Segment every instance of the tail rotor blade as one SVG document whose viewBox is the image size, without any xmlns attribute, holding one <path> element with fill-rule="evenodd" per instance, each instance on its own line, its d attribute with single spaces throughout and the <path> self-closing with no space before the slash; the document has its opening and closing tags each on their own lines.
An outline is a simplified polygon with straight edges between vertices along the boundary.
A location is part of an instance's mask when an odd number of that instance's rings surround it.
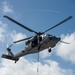
<svg viewBox="0 0 75 75">
<path fill-rule="evenodd" d="M 8 49 L 13 46 L 13 44 L 9 45 L 7 43 L 7 48 L 5 49 Z"/>
</svg>

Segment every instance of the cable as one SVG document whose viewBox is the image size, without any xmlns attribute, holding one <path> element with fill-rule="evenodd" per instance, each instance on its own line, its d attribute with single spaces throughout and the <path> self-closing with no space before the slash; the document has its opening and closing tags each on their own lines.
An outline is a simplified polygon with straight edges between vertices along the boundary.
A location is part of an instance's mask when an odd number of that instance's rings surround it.
<svg viewBox="0 0 75 75">
<path fill-rule="evenodd" d="M 39 69 L 39 52 L 38 50 L 38 54 L 37 63 L 37 75 L 38 75 Z"/>
</svg>

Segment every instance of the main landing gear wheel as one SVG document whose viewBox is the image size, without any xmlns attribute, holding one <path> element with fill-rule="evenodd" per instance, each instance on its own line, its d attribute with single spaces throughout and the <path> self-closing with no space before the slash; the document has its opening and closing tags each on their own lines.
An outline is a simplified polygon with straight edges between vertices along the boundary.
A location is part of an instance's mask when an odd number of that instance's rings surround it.
<svg viewBox="0 0 75 75">
<path fill-rule="evenodd" d="M 49 48 L 48 50 L 49 54 L 51 52 L 51 48 Z"/>
<path fill-rule="evenodd" d="M 18 58 L 16 58 L 15 61 L 15 63 L 20 59 Z"/>
</svg>

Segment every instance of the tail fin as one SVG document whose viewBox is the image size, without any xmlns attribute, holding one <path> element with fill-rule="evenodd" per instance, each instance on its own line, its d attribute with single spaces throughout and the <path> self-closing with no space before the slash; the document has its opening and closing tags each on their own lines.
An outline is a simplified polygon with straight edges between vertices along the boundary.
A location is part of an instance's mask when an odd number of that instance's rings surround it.
<svg viewBox="0 0 75 75">
<path fill-rule="evenodd" d="M 2 58 L 3 58 L 15 61 L 15 64 L 19 59 L 19 58 L 14 57 L 4 54 L 3 53 Z"/>
<path fill-rule="evenodd" d="M 10 48 L 7 48 L 8 55 L 4 54 L 2 54 L 2 58 L 3 58 L 15 61 L 15 63 L 20 59 L 16 57 L 15 58 L 13 53 L 12 53 Z"/>
<path fill-rule="evenodd" d="M 10 48 L 7 48 L 8 55 L 10 56 L 14 56 L 14 54 L 12 53 Z"/>
</svg>

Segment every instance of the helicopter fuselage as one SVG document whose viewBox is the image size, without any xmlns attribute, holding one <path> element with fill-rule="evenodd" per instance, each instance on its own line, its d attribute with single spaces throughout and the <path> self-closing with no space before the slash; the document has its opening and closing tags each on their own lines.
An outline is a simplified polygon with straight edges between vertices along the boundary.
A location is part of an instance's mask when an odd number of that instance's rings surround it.
<svg viewBox="0 0 75 75">
<path fill-rule="evenodd" d="M 44 34 L 40 36 L 35 37 L 33 37 L 29 40 L 26 42 L 30 42 L 25 46 L 25 49 L 15 55 L 14 57 L 19 57 L 29 54 L 37 53 L 44 50 L 48 48 L 53 48 L 58 42 L 59 40 L 60 42 L 60 38 L 58 38 L 54 36 L 46 34 Z M 41 38 L 39 39 L 38 37 L 39 37 Z M 39 49 L 38 50 L 38 48 L 39 48 Z"/>
<path fill-rule="evenodd" d="M 19 58 L 25 55 L 30 54 L 37 53 L 44 50 L 48 48 L 49 52 L 51 52 L 51 48 L 52 48 L 60 41 L 60 42 L 68 44 L 68 43 L 65 42 L 60 40 L 60 38 L 58 38 L 54 36 L 49 34 L 44 34 L 47 32 L 51 30 L 65 22 L 72 18 L 72 16 L 70 16 L 64 20 L 51 27 L 43 32 L 38 32 L 20 23 L 13 19 L 8 16 L 4 15 L 4 17 L 15 23 L 19 26 L 20 26 L 25 29 L 29 31 L 30 32 L 32 32 L 36 34 L 35 36 L 30 37 L 16 41 L 12 42 L 15 43 L 17 43 L 22 41 L 27 40 L 26 43 L 25 48 L 21 51 L 18 53 L 14 55 L 11 51 L 10 46 L 11 48 L 11 44 L 7 49 L 8 53 L 8 55 L 4 54 L 2 54 L 2 58 L 11 59 L 9 60 L 14 60 L 16 64 L 16 62 L 20 59 Z"/>
</svg>

